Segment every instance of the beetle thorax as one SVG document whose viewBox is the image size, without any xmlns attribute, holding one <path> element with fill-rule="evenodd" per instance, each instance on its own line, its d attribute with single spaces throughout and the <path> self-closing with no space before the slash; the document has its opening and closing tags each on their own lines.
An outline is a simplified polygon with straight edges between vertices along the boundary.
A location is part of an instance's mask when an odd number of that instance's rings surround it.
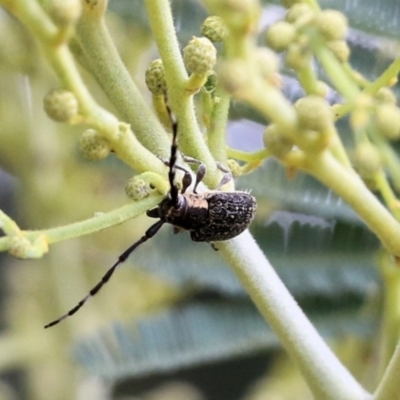
<svg viewBox="0 0 400 400">
<path fill-rule="evenodd" d="M 178 195 L 177 201 L 175 202 L 168 196 L 159 204 L 158 209 L 160 219 L 175 226 L 189 231 L 197 229 L 204 224 L 208 216 L 208 203 L 203 194 L 188 193 Z"/>
</svg>

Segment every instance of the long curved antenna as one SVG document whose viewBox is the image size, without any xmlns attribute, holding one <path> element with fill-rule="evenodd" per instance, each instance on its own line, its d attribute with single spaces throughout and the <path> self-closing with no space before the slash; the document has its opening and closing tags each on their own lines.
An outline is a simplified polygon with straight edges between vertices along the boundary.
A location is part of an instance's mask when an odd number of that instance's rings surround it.
<svg viewBox="0 0 400 400">
<path fill-rule="evenodd" d="M 168 174 L 170 186 L 170 195 L 172 200 L 174 204 L 177 204 L 178 194 L 179 196 L 179 190 L 174 181 L 175 179 L 175 167 L 177 159 L 178 145 L 177 141 L 178 129 L 178 124 L 175 118 L 171 112 L 168 107 L 168 110 L 172 125 L 172 138 L 171 151 L 169 163 L 169 172 Z"/>
<path fill-rule="evenodd" d="M 44 326 L 45 329 L 49 328 L 61 322 L 70 316 L 74 314 L 93 296 L 102 288 L 105 283 L 107 283 L 119 265 L 125 261 L 129 256 L 138 246 L 154 236 L 159 230 L 164 223 L 164 222 L 160 220 L 152 225 L 139 240 L 132 245 L 126 250 L 118 257 L 118 261 L 109 269 L 101 279 L 79 303 L 65 314 L 59 318 L 51 322 Z"/>
</svg>

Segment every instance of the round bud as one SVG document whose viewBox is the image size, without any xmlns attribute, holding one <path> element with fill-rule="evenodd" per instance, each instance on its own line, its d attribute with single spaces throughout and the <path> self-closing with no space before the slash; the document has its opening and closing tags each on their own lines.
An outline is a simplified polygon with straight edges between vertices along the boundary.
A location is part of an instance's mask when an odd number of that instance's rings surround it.
<svg viewBox="0 0 400 400">
<path fill-rule="evenodd" d="M 249 82 L 249 78 L 248 73 L 246 68 L 247 64 L 244 61 L 237 59 L 233 60 L 225 60 L 218 63 L 217 69 L 217 73 L 219 81 L 221 85 L 228 93 L 233 94 L 240 92 L 247 89 Z"/>
<path fill-rule="evenodd" d="M 271 153 L 277 157 L 281 157 L 288 153 L 293 147 L 293 143 L 282 135 L 279 131 L 277 125 L 271 124 L 265 129 L 263 137 L 263 141 L 265 146 Z"/>
<path fill-rule="evenodd" d="M 140 200 L 149 196 L 150 190 L 149 184 L 138 176 L 134 176 L 134 177 L 130 179 L 125 187 L 125 192 L 128 197 L 129 198 L 135 201 L 136 201 Z"/>
<path fill-rule="evenodd" d="M 391 89 L 387 87 L 383 87 L 379 89 L 375 96 L 375 97 L 379 102 L 392 104 L 396 104 L 397 102 L 396 96 L 395 95 Z"/>
<path fill-rule="evenodd" d="M 400 112 L 399 108 L 392 104 L 382 104 L 376 108 L 376 125 L 379 132 L 389 140 L 396 140 L 400 138 Z"/>
<path fill-rule="evenodd" d="M 226 24 L 230 31 L 235 32 L 235 34 L 247 34 L 253 32 L 255 33 L 257 29 L 261 10 L 259 1 L 255 0 L 222 0 L 216 1 L 214 0 L 210 6 L 215 14 L 223 15 L 225 24 Z"/>
<path fill-rule="evenodd" d="M 153 95 L 164 95 L 167 91 L 167 86 L 165 76 L 165 70 L 161 59 L 157 59 L 152 61 L 149 68 L 145 71 L 145 81 L 148 88 Z"/>
<path fill-rule="evenodd" d="M 271 26 L 267 31 L 265 36 L 266 44 L 273 49 L 278 52 L 283 51 L 294 41 L 296 34 L 296 28 L 291 24 L 287 22 L 283 21 L 279 21 Z"/>
<path fill-rule="evenodd" d="M 319 80 L 316 82 L 315 93 L 316 95 L 321 97 L 324 98 L 327 96 L 330 90 L 329 86 L 324 82 Z"/>
<path fill-rule="evenodd" d="M 307 17 L 311 18 L 315 14 L 312 8 L 309 4 L 301 2 L 300 2 L 290 7 L 285 16 L 285 20 L 289 23 L 293 23 L 297 22 L 300 18 Z"/>
<path fill-rule="evenodd" d="M 346 16 L 339 11 L 327 9 L 317 14 L 315 22 L 321 34 L 326 40 L 331 41 L 341 40 L 345 38 L 348 27 L 348 22 Z"/>
<path fill-rule="evenodd" d="M 371 117 L 373 110 L 374 103 L 372 98 L 369 94 L 361 93 L 356 98 L 355 106 L 353 110 L 350 115 L 350 125 L 354 130 L 365 129 L 370 122 Z"/>
<path fill-rule="evenodd" d="M 81 136 L 78 143 L 80 151 L 85 158 L 92 161 L 100 160 L 108 156 L 111 150 L 109 144 L 104 138 L 100 136 L 98 132 L 92 129 L 87 129 Z"/>
<path fill-rule="evenodd" d="M 80 18 L 82 8 L 81 4 L 82 4 L 81 0 L 45 0 L 43 2 L 43 6 L 55 24 L 61 27 L 64 27 L 74 23 Z"/>
<path fill-rule="evenodd" d="M 216 50 L 214 46 L 210 40 L 205 37 L 197 38 L 199 37 L 194 37 L 187 45 L 183 51 L 183 56 L 186 67 L 190 73 L 194 73 L 200 75 L 206 75 L 214 66 L 216 62 Z"/>
<path fill-rule="evenodd" d="M 354 166 L 355 168 L 363 179 L 371 179 L 379 170 L 381 166 L 381 159 L 379 153 L 376 148 L 372 144 L 368 143 L 364 143 L 357 146 L 354 155 Z"/>
<path fill-rule="evenodd" d="M 301 45 L 297 43 L 292 43 L 288 48 L 285 58 L 285 63 L 286 67 L 298 71 L 303 69 L 310 65 L 312 59 L 312 55 L 311 51 L 307 46 Z"/>
<path fill-rule="evenodd" d="M 201 29 L 201 34 L 207 38 L 212 42 L 219 42 L 223 41 L 227 34 L 227 30 L 224 22 L 221 17 L 217 16 L 208 16 L 203 23 Z"/>
<path fill-rule="evenodd" d="M 334 40 L 336 41 L 331 41 L 327 42 L 327 46 L 333 53 L 337 59 L 341 62 L 347 62 L 349 58 L 350 54 L 350 50 L 345 40 Z"/>
<path fill-rule="evenodd" d="M 314 95 L 310 95 L 300 99 L 296 102 L 295 106 L 297 113 L 298 117 L 299 125 L 302 129 L 311 130 L 321 132 L 333 124 L 333 117 L 331 109 L 326 100 L 318 96 Z"/>
<path fill-rule="evenodd" d="M 272 77 L 274 78 L 279 69 L 279 60 L 277 56 L 274 52 L 267 48 L 256 48 L 255 53 L 256 61 L 262 76 L 270 81 Z"/>
<path fill-rule="evenodd" d="M 47 94 L 44 98 L 44 109 L 48 116 L 52 119 L 58 122 L 69 122 L 78 114 L 79 108 L 78 102 L 75 96 L 72 92 L 66 90 L 58 89 L 54 89 Z"/>
</svg>

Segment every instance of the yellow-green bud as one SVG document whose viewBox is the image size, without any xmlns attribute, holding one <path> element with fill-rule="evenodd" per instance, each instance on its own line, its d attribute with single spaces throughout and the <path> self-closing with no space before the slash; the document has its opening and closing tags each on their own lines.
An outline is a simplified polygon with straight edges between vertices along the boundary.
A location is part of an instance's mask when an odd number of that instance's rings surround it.
<svg viewBox="0 0 400 400">
<path fill-rule="evenodd" d="M 296 102 L 295 106 L 298 116 L 299 126 L 303 129 L 311 130 L 321 132 L 333 124 L 333 115 L 329 105 L 328 104 L 325 99 L 315 95 L 311 95 L 300 99 Z"/>
<path fill-rule="evenodd" d="M 284 137 L 275 124 L 271 124 L 265 129 L 263 137 L 263 141 L 266 148 L 274 155 L 279 158 L 283 156 L 289 152 L 293 148 L 293 143 L 288 139 Z"/>
<path fill-rule="evenodd" d="M 341 40 L 345 38 L 347 32 L 348 26 L 348 22 L 346 16 L 339 11 L 327 9 L 317 14 L 315 22 L 319 30 L 322 35 L 326 40 L 331 41 Z"/>
<path fill-rule="evenodd" d="M 371 179 L 377 171 L 378 172 L 381 166 L 381 159 L 379 153 L 376 148 L 372 144 L 368 143 L 364 143 L 357 146 L 355 150 L 354 159 L 354 166 L 355 168 L 363 179 Z"/>
<path fill-rule="evenodd" d="M 82 8 L 81 4 L 82 4 L 81 0 L 43 0 L 43 7 L 47 12 L 55 24 L 61 27 L 64 27 L 74 23 L 80 18 Z"/>
<path fill-rule="evenodd" d="M 294 23 L 298 21 L 300 18 L 307 17 L 312 18 L 311 16 L 315 15 L 314 11 L 310 5 L 306 3 L 300 2 L 290 7 L 285 16 L 285 20 L 290 23 Z"/>
<path fill-rule="evenodd" d="M 261 10 L 261 8 L 258 0 L 220 0 L 214 1 L 209 5 L 212 12 L 218 15 L 222 15 L 227 26 L 230 31 L 241 34 L 255 33 L 257 29 Z"/>
<path fill-rule="evenodd" d="M 323 98 L 324 98 L 328 95 L 329 91 L 329 86 L 324 82 L 319 80 L 316 82 L 315 93 L 315 94 Z"/>
<path fill-rule="evenodd" d="M 44 109 L 48 116 L 52 119 L 58 122 L 69 122 L 78 114 L 79 108 L 78 102 L 75 96 L 72 92 L 65 90 L 60 89 L 56 89 L 49 92 L 44 98 Z"/>
<path fill-rule="evenodd" d="M 206 18 L 202 25 L 201 30 L 201 34 L 207 38 L 212 42 L 219 42 L 223 41 L 227 34 L 227 30 L 224 22 L 221 17 L 213 15 L 215 16 L 210 16 Z"/>
<path fill-rule="evenodd" d="M 233 94 L 240 92 L 247 89 L 249 82 L 249 78 L 248 73 L 246 69 L 246 62 L 236 59 L 234 60 L 225 60 L 218 63 L 217 69 L 217 73 L 219 81 L 221 85 L 228 93 Z"/>
<path fill-rule="evenodd" d="M 392 104 L 383 104 L 376 107 L 376 123 L 378 131 L 389 140 L 396 140 L 400 138 L 400 112 L 399 108 Z"/>
<path fill-rule="evenodd" d="M 283 51 L 292 43 L 295 38 L 296 34 L 296 28 L 291 24 L 287 22 L 283 21 L 279 21 L 271 26 L 267 31 L 265 36 L 266 44 L 276 51 Z"/>
<path fill-rule="evenodd" d="M 366 128 L 370 121 L 373 110 L 373 105 L 374 105 L 372 97 L 369 94 L 362 93 L 357 96 L 354 109 L 350 115 L 350 121 L 351 127 L 355 130 L 366 129 Z"/>
<path fill-rule="evenodd" d="M 190 73 L 194 73 L 200 75 L 206 75 L 214 66 L 216 62 L 216 50 L 214 46 L 210 40 L 205 37 L 197 38 L 199 37 L 194 37 L 187 45 L 183 51 L 183 56 L 186 67 Z"/>
<path fill-rule="evenodd" d="M 293 69 L 296 71 L 302 70 L 303 69 L 310 65 L 312 57 L 311 51 L 307 45 L 301 45 L 297 43 L 292 43 L 288 48 L 285 58 L 285 63 L 286 67 Z"/>
<path fill-rule="evenodd" d="M 327 42 L 327 46 L 333 53 L 338 60 L 342 62 L 347 62 L 349 58 L 350 54 L 350 50 L 345 40 L 334 40 L 336 41 L 331 41 Z"/>
<path fill-rule="evenodd" d="M 136 201 L 140 200 L 149 196 L 150 192 L 150 188 L 148 183 L 144 180 L 137 176 L 134 176 L 134 177 L 130 179 L 125 187 L 125 192 L 128 197 L 129 198 L 135 201 Z"/>
<path fill-rule="evenodd" d="M 277 56 L 274 52 L 267 48 L 258 48 L 255 52 L 255 58 L 262 76 L 270 81 L 275 75 L 279 69 L 279 60 Z"/>
<path fill-rule="evenodd" d="M 111 150 L 108 142 L 96 131 L 92 129 L 88 129 L 83 133 L 79 139 L 79 148 L 83 156 L 87 159 L 93 161 L 100 160 L 108 156 Z"/>
<path fill-rule="evenodd" d="M 397 102 L 396 96 L 395 95 L 391 89 L 387 87 L 383 87 L 379 89 L 375 96 L 375 97 L 379 102 L 392 104 L 396 104 Z"/>
<path fill-rule="evenodd" d="M 161 59 L 153 60 L 150 66 L 145 73 L 145 81 L 148 88 L 153 95 L 164 95 L 167 91 L 167 86 L 165 76 L 165 70 Z"/>
</svg>

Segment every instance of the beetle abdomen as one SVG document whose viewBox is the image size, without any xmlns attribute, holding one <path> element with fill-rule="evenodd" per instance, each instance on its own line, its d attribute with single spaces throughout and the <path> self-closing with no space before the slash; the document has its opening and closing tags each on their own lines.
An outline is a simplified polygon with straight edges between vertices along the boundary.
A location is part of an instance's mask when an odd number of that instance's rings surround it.
<svg viewBox="0 0 400 400">
<path fill-rule="evenodd" d="M 193 241 L 204 241 L 208 242 L 228 240 L 238 235 L 247 228 L 254 217 L 257 205 L 255 198 L 246 192 L 236 191 L 238 192 L 212 192 L 204 193 L 204 197 L 208 203 L 208 218 L 206 224 L 199 229 L 190 232 Z"/>
</svg>

